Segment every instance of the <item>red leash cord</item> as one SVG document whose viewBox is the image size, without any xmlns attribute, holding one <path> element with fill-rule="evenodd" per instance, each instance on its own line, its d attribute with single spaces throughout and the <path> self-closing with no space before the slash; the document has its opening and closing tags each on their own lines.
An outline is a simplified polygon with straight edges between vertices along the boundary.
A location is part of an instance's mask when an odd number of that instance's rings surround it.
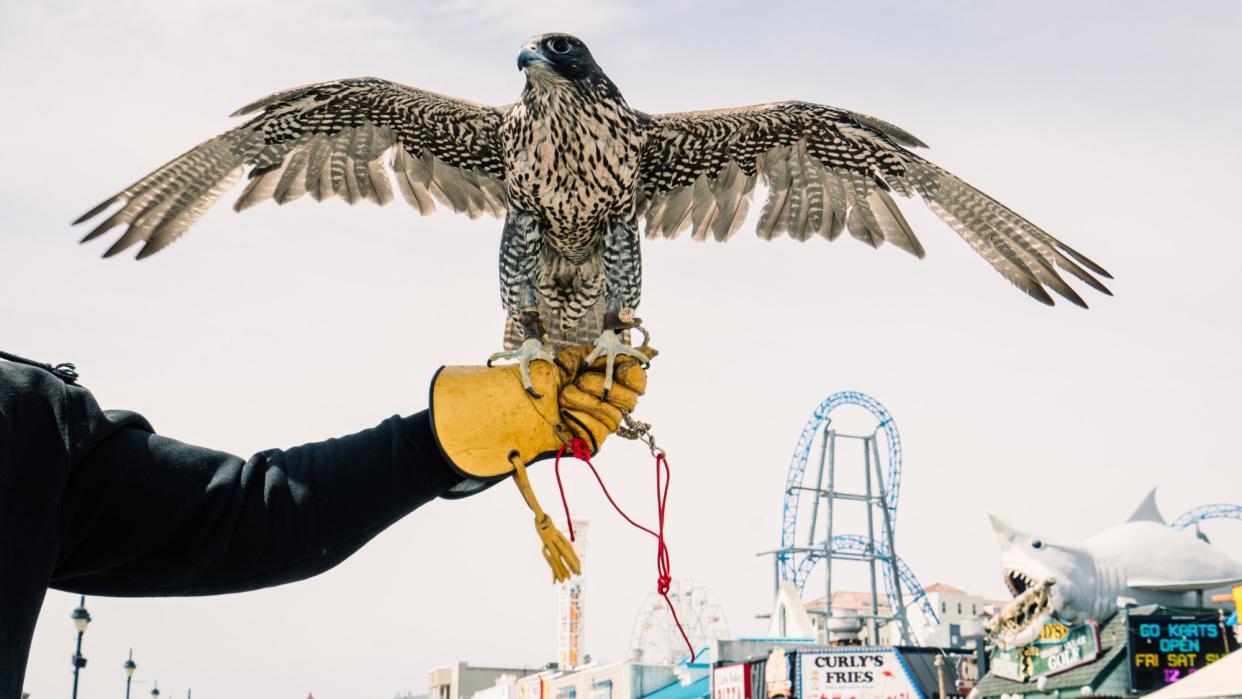
<svg viewBox="0 0 1242 699">
<path fill-rule="evenodd" d="M 665 455 L 662 450 L 655 453 L 656 465 L 657 530 L 653 531 L 630 518 L 617 504 L 606 487 L 597 469 L 590 461 L 590 449 L 586 442 L 579 438 L 574 438 L 559 447 L 555 460 L 554 469 L 564 509 L 571 542 L 576 539 L 559 469 L 561 457 L 569 449 L 571 454 L 589 467 L 606 498 L 620 516 L 632 526 L 653 536 L 657 541 L 657 591 L 665 600 L 674 622 L 690 652 L 690 662 L 695 661 L 696 653 L 677 615 L 675 608 L 668 595 L 671 583 L 670 558 L 664 534 L 666 508 L 671 472 Z"/>
</svg>

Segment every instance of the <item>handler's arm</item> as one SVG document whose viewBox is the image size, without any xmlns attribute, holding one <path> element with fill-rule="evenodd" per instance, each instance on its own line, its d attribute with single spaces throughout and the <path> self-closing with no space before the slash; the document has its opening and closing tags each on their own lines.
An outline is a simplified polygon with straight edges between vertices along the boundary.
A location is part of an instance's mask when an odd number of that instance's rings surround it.
<svg viewBox="0 0 1242 699">
<path fill-rule="evenodd" d="M 385 528 L 462 480 L 440 456 L 425 411 L 406 418 L 394 417 L 356 434 L 288 449 L 262 451 L 245 460 L 229 454 L 186 444 L 132 426 L 116 430 L 90 451 L 71 470 L 65 493 L 61 558 L 52 574 L 52 587 L 75 592 L 118 596 L 215 594 L 260 588 L 310 577 L 337 565 Z"/>
</svg>

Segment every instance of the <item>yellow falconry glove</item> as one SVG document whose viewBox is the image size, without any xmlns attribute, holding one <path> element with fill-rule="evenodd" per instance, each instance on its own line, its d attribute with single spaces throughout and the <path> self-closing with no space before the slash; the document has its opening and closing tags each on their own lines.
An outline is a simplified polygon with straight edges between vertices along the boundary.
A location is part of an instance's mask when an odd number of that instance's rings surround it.
<svg viewBox="0 0 1242 699">
<path fill-rule="evenodd" d="M 646 369 L 637 361 L 622 358 L 615 367 L 612 389 L 604 396 L 604 359 L 598 360 L 588 367 L 578 368 L 592 347 L 576 346 L 557 352 L 558 365 L 537 361 L 530 365 L 531 380 L 538 399 L 524 389 L 517 365 L 493 366 L 443 366 L 432 380 L 430 408 L 432 428 L 443 455 L 454 468 L 467 478 L 485 482 L 500 480 L 512 473 L 519 489 L 535 516 L 535 523 L 543 545 L 543 553 L 557 581 L 581 572 L 577 554 L 540 506 L 530 486 L 525 467 L 533 462 L 555 456 L 559 449 L 575 437 L 585 441 L 594 455 L 608 436 L 616 431 L 646 389 Z M 640 348 L 650 358 L 657 354 L 651 347 Z"/>
</svg>

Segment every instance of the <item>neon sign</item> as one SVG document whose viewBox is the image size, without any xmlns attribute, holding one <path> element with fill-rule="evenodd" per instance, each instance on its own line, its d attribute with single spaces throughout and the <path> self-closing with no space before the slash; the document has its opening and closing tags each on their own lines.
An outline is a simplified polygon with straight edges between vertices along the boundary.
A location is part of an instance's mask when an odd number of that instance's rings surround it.
<svg viewBox="0 0 1242 699">
<path fill-rule="evenodd" d="M 1217 611 L 1205 611 L 1199 613 L 1183 614 L 1130 615 L 1127 619 L 1128 642 L 1131 688 L 1136 691 L 1159 689 L 1175 682 L 1219 659 L 1230 651 L 1227 634 Z"/>
</svg>

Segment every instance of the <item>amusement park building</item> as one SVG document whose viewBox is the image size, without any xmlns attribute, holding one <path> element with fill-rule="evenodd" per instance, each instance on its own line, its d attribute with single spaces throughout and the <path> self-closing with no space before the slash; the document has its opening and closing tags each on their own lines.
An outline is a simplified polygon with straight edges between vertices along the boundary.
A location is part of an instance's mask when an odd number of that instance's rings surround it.
<svg viewBox="0 0 1242 699">
<path fill-rule="evenodd" d="M 570 672 L 548 671 L 517 680 L 515 699 L 632 699 L 645 696 L 678 681 L 673 666 L 646 665 L 627 661 L 616 661 L 605 663 L 589 663 Z"/>
<path fill-rule="evenodd" d="M 675 687 L 698 685 L 702 690 L 701 696 L 707 696 L 706 678 L 708 670 L 706 665 L 648 665 L 626 660 L 604 663 L 590 662 L 565 673 L 553 666 L 540 671 L 496 668 L 474 668 L 462 663 L 432 671 L 430 699 L 591 699 L 638 699 L 656 695 L 665 699 L 691 699 L 690 694 L 680 693 L 678 697 L 668 696 Z"/>
<path fill-rule="evenodd" d="M 971 629 L 976 631 L 983 620 L 1005 606 L 1006 602 L 988 600 L 943 583 L 937 583 L 924 588 L 930 605 L 937 613 L 938 619 L 928 619 L 922 606 L 916 605 L 911 606 L 908 613 L 908 620 L 917 643 L 922 646 L 965 648 L 973 644 Z"/>
<path fill-rule="evenodd" d="M 551 669 L 519 678 L 506 674 L 497 677 L 493 686 L 479 691 L 466 699 L 709 699 L 818 699 L 817 695 L 801 690 L 799 658 L 836 656 L 843 667 L 879 657 L 888 658 L 889 679 L 876 678 L 885 689 L 897 688 L 910 697 L 939 697 L 936 689 L 942 680 L 951 688 L 957 684 L 956 665 L 947 662 L 942 670 L 936 662 L 937 657 L 958 661 L 966 654 L 948 655 L 939 649 L 855 647 L 832 649 L 813 643 L 783 639 L 753 638 L 714 641 L 701 650 L 697 662 L 683 661 L 674 665 L 646 665 L 630 661 L 591 663 L 568 672 Z M 776 691 L 765 684 L 774 680 L 785 687 Z M 950 691 L 948 696 L 963 697 L 965 692 Z M 741 680 L 746 686 L 733 686 Z M 868 660 L 858 660 L 863 653 Z"/>
<path fill-rule="evenodd" d="M 1057 699 L 1068 696 L 1122 697 L 1142 696 L 1157 688 L 1177 686 L 1177 682 L 1160 683 L 1152 687 L 1135 686 L 1134 669 L 1146 667 L 1141 658 L 1145 653 L 1155 660 L 1158 656 L 1133 647 L 1135 632 L 1130 621 L 1134 616 L 1167 615 L 1171 619 L 1188 619 L 1207 611 L 1209 619 L 1218 610 L 1199 608 L 1174 608 L 1157 605 L 1147 605 L 1116 613 L 1099 625 L 1094 651 L 1095 657 L 1088 662 L 1070 666 L 1067 670 L 1043 677 L 1036 681 L 1018 681 L 993 672 L 984 677 L 978 685 L 978 698 L 983 699 Z M 1215 680 L 1229 686 L 1229 693 L 1187 694 L 1183 697 L 1242 697 L 1242 675 L 1227 669 L 1227 674 L 1235 674 L 1233 681 Z M 1153 664 L 1165 665 L 1170 655 L 1183 655 L 1176 650 L 1193 637 L 1175 637 L 1168 653 L 1161 652 L 1159 661 Z M 1226 652 L 1216 658 L 1227 656 L 1230 644 L 1226 641 L 1222 647 Z M 1205 667 L 1196 662 L 1201 672 L 1213 667 L 1210 663 Z M 1178 674 L 1183 677 L 1195 671 L 1182 670 Z"/>
<path fill-rule="evenodd" d="M 539 672 L 539 669 L 523 668 L 476 667 L 464 662 L 459 662 L 453 665 L 435 668 L 428 673 L 428 699 L 471 699 L 480 691 L 489 690 L 502 684 L 508 684 L 519 678 Z M 498 699 L 512 699 L 506 697 Z"/>
<path fill-rule="evenodd" d="M 969 632 L 971 626 L 975 627 L 1006 603 L 986 599 L 944 583 L 936 583 L 924 589 L 930 606 L 938 615 L 938 619 L 929 618 L 922 605 L 910 605 L 907 612 L 911 633 L 917 645 L 950 648 L 969 648 L 974 642 Z M 849 615 L 864 616 L 870 613 L 871 598 L 869 593 L 850 591 L 834 591 L 832 607 L 834 615 Z M 899 630 L 894 623 L 880 628 L 878 645 L 901 645 Z M 806 612 L 817 620 L 822 618 L 824 605 L 822 597 L 805 603 Z M 891 615 L 887 596 L 881 593 L 877 597 L 879 615 Z M 869 641 L 865 625 L 862 640 Z M 816 623 L 817 628 L 822 632 L 822 624 Z"/>
</svg>

